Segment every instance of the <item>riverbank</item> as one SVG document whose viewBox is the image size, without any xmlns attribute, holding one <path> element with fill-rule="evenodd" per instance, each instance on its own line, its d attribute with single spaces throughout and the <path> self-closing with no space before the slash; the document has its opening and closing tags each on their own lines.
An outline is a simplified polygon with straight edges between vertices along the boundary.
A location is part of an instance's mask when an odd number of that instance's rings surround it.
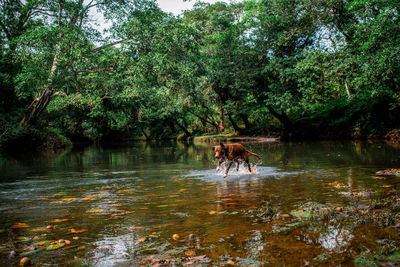
<svg viewBox="0 0 400 267">
<path fill-rule="evenodd" d="M 230 142 L 228 143 L 236 142 L 247 143 L 245 142 L 260 143 L 272 143 L 279 142 L 281 138 L 277 137 L 255 136 L 235 136 L 232 134 L 224 134 L 220 135 L 207 135 L 195 137 L 193 139 L 194 144 L 195 143 L 210 142 Z"/>
</svg>

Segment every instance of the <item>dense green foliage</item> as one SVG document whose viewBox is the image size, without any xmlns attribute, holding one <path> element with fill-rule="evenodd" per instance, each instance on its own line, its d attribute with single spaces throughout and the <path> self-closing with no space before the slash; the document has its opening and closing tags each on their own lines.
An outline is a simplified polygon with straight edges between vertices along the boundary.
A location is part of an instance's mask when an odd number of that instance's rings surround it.
<svg viewBox="0 0 400 267">
<path fill-rule="evenodd" d="M 164 13 L 152 0 L 57 0 L 0 0 L 0 137 L 3 142 L 19 134 L 24 127 L 55 131 L 74 140 L 90 140 L 132 138 L 187 138 L 197 135 L 227 132 L 242 134 L 279 134 L 286 138 L 341 138 L 381 136 L 392 129 L 400 127 L 400 95 L 400 3 L 396 0 L 249 0 L 233 4 L 219 3 L 214 4 L 196 3 L 193 9 L 180 16 Z M 101 34 L 91 22 L 89 11 L 96 9 L 113 25 L 105 33 Z"/>
</svg>

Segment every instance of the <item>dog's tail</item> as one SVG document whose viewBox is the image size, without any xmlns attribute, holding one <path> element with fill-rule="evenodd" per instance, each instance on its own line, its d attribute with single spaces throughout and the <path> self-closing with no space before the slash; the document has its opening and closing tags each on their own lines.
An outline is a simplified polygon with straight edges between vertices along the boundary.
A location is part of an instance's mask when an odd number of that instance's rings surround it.
<svg viewBox="0 0 400 267">
<path fill-rule="evenodd" d="M 259 155 L 248 150 L 245 151 L 247 152 L 251 155 L 253 155 L 259 158 L 260 159 L 261 158 L 260 155 Z"/>
</svg>

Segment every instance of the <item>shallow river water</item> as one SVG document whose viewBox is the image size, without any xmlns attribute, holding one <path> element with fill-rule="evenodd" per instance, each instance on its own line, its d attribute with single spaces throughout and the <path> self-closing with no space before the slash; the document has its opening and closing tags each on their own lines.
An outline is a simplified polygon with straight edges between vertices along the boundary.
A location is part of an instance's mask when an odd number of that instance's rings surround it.
<svg viewBox="0 0 400 267">
<path fill-rule="evenodd" d="M 335 220 L 306 220 L 296 212 L 306 203 L 318 203 L 339 212 L 356 201 L 360 207 L 377 197 L 400 189 L 400 178 L 392 176 L 384 177 L 375 174 L 378 170 L 400 167 L 400 150 L 382 143 L 338 142 L 312 142 L 308 143 L 245 143 L 248 149 L 261 155 L 261 160 L 250 156 L 256 174 L 249 174 L 242 165 L 238 173 L 233 165 L 229 176 L 225 179 L 217 172 L 211 144 L 171 143 L 138 143 L 108 147 L 94 146 L 69 150 L 53 156 L 24 156 L 18 159 L 7 157 L 0 158 L 0 266 L 16 266 L 22 257 L 28 257 L 34 266 L 270 266 L 352 266 L 359 255 L 381 251 L 382 240 L 399 241 L 399 231 L 395 228 L 381 228 L 367 224 L 357 226 Z M 274 210 L 274 217 L 262 216 L 266 206 Z"/>
</svg>

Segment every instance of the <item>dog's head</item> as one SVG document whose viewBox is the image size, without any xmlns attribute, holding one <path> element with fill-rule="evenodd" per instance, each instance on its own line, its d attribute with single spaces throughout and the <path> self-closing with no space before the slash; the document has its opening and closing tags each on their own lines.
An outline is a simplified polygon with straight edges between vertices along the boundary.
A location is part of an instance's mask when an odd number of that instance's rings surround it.
<svg viewBox="0 0 400 267">
<path fill-rule="evenodd" d="M 226 148 L 221 142 L 219 146 L 214 146 L 213 149 L 215 153 L 215 157 L 216 159 L 220 159 L 226 157 Z"/>
</svg>

